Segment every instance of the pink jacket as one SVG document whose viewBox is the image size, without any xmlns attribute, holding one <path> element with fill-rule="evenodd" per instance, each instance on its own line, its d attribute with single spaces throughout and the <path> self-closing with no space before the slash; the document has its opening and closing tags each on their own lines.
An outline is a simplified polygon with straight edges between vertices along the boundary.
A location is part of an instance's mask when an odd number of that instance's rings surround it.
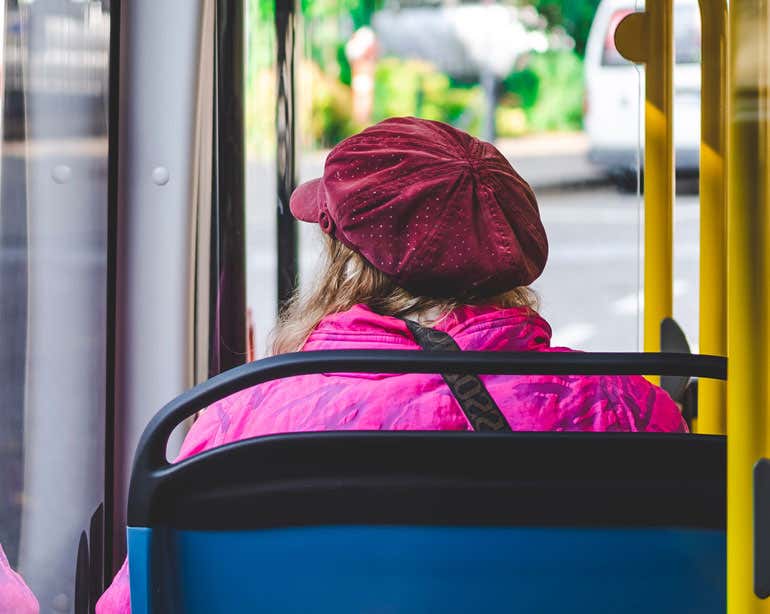
<svg viewBox="0 0 770 614">
<path fill-rule="evenodd" d="M 470 426 L 440 375 L 410 374 L 314 374 L 270 382 L 233 395 L 211 406 L 194 424 L 184 442 L 178 460 L 227 443 L 254 436 L 286 432 L 338 430 L 470 430 Z M 686 432 L 686 426 L 676 405 L 664 391 L 639 376 L 480 376 L 515 431 L 571 431 Z M 523 308 L 502 309 L 490 307 L 471 306 L 459 308 L 436 327 L 450 334 L 462 350 L 506 351 L 570 351 L 566 348 L 550 348 L 551 328 L 541 317 Z M 378 315 L 360 304 L 349 311 L 326 317 L 308 339 L 303 350 L 376 349 L 420 350 L 402 320 Z M 97 614 L 130 613 L 126 563 L 97 606 Z"/>
<path fill-rule="evenodd" d="M 37 600 L 20 575 L 12 569 L 1 545 L 0 546 L 0 613 L 29 614 L 39 614 L 39 605 Z"/>
</svg>

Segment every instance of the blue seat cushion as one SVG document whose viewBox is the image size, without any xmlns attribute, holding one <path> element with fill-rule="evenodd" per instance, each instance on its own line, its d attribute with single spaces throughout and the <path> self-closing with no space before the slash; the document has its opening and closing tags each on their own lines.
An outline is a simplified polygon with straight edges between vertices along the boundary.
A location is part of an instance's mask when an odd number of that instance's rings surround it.
<svg viewBox="0 0 770 614">
<path fill-rule="evenodd" d="M 152 603 L 150 612 L 202 614 L 248 612 L 356 614 L 467 613 L 509 612 L 540 613 L 708 614 L 725 612 L 725 532 L 713 529 L 375 526 L 317 526 L 236 531 L 215 531 L 128 529 L 133 613 L 142 614 L 142 602 Z"/>
</svg>

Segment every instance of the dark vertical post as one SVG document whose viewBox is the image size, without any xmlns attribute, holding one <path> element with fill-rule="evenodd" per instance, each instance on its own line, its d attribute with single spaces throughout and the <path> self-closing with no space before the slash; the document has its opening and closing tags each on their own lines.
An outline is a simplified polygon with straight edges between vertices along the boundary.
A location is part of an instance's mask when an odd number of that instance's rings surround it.
<svg viewBox="0 0 770 614">
<path fill-rule="evenodd" d="M 216 14 L 214 64 L 215 75 L 214 126 L 211 255 L 211 310 L 209 375 L 214 375 L 244 363 L 247 352 L 245 224 L 245 187 L 244 48 L 244 2 L 240 0 L 216 0 Z"/>
<path fill-rule="evenodd" d="M 111 0 L 110 7 L 109 75 L 108 106 L 108 200 L 107 223 L 107 257 L 106 342 L 105 431 L 105 466 L 103 579 L 108 583 L 121 564 L 125 548 L 125 535 L 119 531 L 121 514 L 116 510 L 118 499 L 116 481 L 118 471 L 115 450 L 118 440 L 115 430 L 116 422 L 116 388 L 117 272 L 118 175 L 119 168 L 118 161 L 120 126 L 120 70 L 122 54 L 121 39 L 121 28 L 124 3 L 120 0 Z"/>
<path fill-rule="evenodd" d="M 499 88 L 500 84 L 498 78 L 489 67 L 482 68 L 481 78 L 481 82 L 485 97 L 486 109 L 484 120 L 483 139 L 489 142 L 493 142 L 496 138 L 496 131 L 495 112 L 497 107 Z"/>
<path fill-rule="evenodd" d="M 295 0 L 276 0 L 275 14 L 277 61 L 276 65 L 277 79 L 276 120 L 277 152 L 276 166 L 277 170 L 277 223 L 278 305 L 279 309 L 289 299 L 297 284 L 298 269 L 297 264 L 297 233 L 296 222 L 289 211 L 289 198 L 296 185 L 295 139 L 296 135 L 294 87 L 295 49 L 295 17 L 296 9 Z"/>
</svg>

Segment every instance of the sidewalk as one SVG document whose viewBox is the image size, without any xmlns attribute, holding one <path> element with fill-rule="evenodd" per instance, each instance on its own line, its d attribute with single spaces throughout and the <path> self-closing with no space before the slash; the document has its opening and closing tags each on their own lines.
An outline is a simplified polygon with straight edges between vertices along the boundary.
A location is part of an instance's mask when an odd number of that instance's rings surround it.
<svg viewBox="0 0 770 614">
<path fill-rule="evenodd" d="M 498 139 L 496 146 L 509 160 L 513 166 L 530 184 L 537 191 L 585 188 L 608 184 L 609 179 L 603 169 L 591 163 L 588 159 L 588 141 L 586 135 L 580 132 L 553 133 L 515 138 Z"/>
</svg>

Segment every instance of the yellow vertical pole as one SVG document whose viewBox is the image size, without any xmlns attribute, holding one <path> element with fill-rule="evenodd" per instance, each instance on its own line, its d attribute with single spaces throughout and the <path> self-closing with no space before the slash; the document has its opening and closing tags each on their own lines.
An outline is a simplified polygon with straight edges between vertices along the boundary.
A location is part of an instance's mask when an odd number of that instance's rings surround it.
<svg viewBox="0 0 770 614">
<path fill-rule="evenodd" d="M 727 48 L 727 6 L 725 0 L 700 0 L 702 30 L 700 186 L 700 311 L 699 352 L 723 356 L 727 354 L 727 218 L 726 203 L 727 191 L 725 177 Z M 699 433 L 722 434 L 726 433 L 726 383 L 716 380 L 704 379 L 699 382 L 698 417 L 698 429 Z"/>
<path fill-rule="evenodd" d="M 644 13 L 630 14 L 620 22 L 615 33 L 616 47 L 624 57 L 634 62 L 645 64 L 645 149 L 644 174 L 645 178 L 644 263 L 644 350 L 650 352 L 660 351 L 660 323 L 665 318 L 673 315 L 673 211 L 674 189 L 673 110 L 673 0 L 647 0 Z M 658 376 L 648 378 L 658 384 Z"/>
<path fill-rule="evenodd" d="M 753 593 L 753 551 L 752 468 L 756 461 L 767 452 L 768 372 L 770 348 L 768 344 L 768 241 L 767 188 L 768 182 L 767 119 L 767 0 L 730 0 L 729 12 L 728 127 L 728 365 L 727 404 L 728 458 L 727 559 L 728 614 L 756 614 L 770 612 L 770 602 L 760 601 Z"/>
<path fill-rule="evenodd" d="M 672 101 L 673 91 L 673 0 L 651 0 L 646 3 L 647 21 L 646 25 L 647 47 L 645 78 L 645 148 L 644 177 L 645 181 L 644 254 L 644 351 L 660 351 L 660 324 L 663 318 L 672 316 L 673 304 L 673 210 L 674 185 L 673 132 Z"/>
</svg>

